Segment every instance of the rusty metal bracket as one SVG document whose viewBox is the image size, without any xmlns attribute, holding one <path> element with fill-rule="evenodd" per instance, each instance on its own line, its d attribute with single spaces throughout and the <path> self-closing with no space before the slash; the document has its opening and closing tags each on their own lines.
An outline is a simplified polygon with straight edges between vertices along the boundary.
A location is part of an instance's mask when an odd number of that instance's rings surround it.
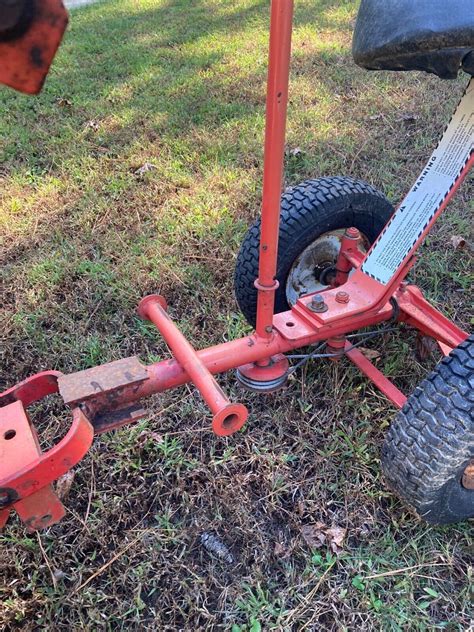
<svg viewBox="0 0 474 632">
<path fill-rule="evenodd" d="M 58 381 L 59 391 L 66 405 L 72 407 L 80 405 L 93 425 L 96 434 L 119 427 L 142 418 L 146 413 L 138 404 L 124 404 L 122 400 L 125 392 L 132 395 L 149 377 L 145 366 L 141 364 L 137 357 L 133 356 L 67 375 L 62 375 Z"/>
</svg>

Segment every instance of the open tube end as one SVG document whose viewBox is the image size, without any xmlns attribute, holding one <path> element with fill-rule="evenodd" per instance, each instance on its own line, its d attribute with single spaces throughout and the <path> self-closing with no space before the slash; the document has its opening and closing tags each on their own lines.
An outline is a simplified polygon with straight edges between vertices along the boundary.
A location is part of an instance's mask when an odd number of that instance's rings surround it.
<svg viewBox="0 0 474 632">
<path fill-rule="evenodd" d="M 248 416 L 248 409 L 242 404 L 229 404 L 220 410 L 213 416 L 212 428 L 215 434 L 219 436 L 228 436 L 233 434 L 242 428 Z"/>
<path fill-rule="evenodd" d="M 156 294 L 150 294 L 152 295 L 145 296 L 139 303 L 137 310 L 138 314 L 142 319 L 146 320 L 150 320 L 148 313 L 148 309 L 151 304 L 158 303 L 163 310 L 167 311 L 168 306 L 166 300 L 163 296 Z"/>
</svg>

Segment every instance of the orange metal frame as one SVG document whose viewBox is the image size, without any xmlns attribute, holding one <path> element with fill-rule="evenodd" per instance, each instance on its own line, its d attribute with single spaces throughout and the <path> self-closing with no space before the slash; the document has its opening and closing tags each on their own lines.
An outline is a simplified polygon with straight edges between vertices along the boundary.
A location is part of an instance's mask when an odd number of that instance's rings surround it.
<svg viewBox="0 0 474 632">
<path fill-rule="evenodd" d="M 52 372 L 44 372 L 31 377 L 0 395 L 0 453 L 7 455 L 0 464 L 0 526 L 5 523 L 11 511 L 15 510 L 31 530 L 48 526 L 60 519 L 64 511 L 51 486 L 52 482 L 78 462 L 90 447 L 93 435 L 133 422 L 145 414 L 138 402 L 151 395 L 191 382 L 197 387 L 213 413 L 212 429 L 220 436 L 230 435 L 243 426 L 248 414 L 244 405 L 231 403 L 215 380 L 215 375 L 237 367 L 264 381 L 280 377 L 287 371 L 287 361 L 281 354 L 325 340 L 330 348 L 340 350 L 400 409 L 407 399 L 362 353 L 347 342 L 345 335 L 367 326 L 389 321 L 404 322 L 438 341 L 443 352 L 447 353 L 467 338 L 467 333 L 459 329 L 426 301 L 417 287 L 406 284 L 404 280 L 413 263 L 416 250 L 438 216 L 445 208 L 473 164 L 474 157 L 469 160 L 443 204 L 387 285 L 383 285 L 362 272 L 360 267 L 365 255 L 359 248 L 358 230 L 349 229 L 342 241 L 337 268 L 336 285 L 322 292 L 328 310 L 318 313 L 311 309 L 312 296 L 304 296 L 288 311 L 274 315 L 275 280 L 285 139 L 293 9 L 293 0 L 272 0 L 266 115 L 265 152 L 259 274 L 255 283 L 258 293 L 256 332 L 246 337 L 198 351 L 194 350 L 169 317 L 165 300 L 159 296 L 146 296 L 139 305 L 139 314 L 154 323 L 171 349 L 174 357 L 148 366 L 142 365 L 137 358 L 128 358 L 69 375 Z M 34 428 L 25 410 L 29 404 L 57 391 L 72 411 L 73 422 L 69 431 L 59 444 L 43 455 L 39 449 Z M 345 293 L 341 301 L 341 285 Z"/>
</svg>

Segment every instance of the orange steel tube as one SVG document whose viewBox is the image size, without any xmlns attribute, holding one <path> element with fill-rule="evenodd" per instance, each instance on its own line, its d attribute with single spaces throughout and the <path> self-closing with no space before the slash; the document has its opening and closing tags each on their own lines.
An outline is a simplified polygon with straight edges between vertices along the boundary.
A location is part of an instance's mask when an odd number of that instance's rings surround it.
<svg viewBox="0 0 474 632">
<path fill-rule="evenodd" d="M 256 285 L 258 290 L 256 331 L 259 336 L 269 338 L 272 334 L 272 324 L 276 289 L 279 285 L 275 279 L 277 262 L 280 210 L 280 203 L 283 175 L 283 167 L 288 96 L 292 25 L 294 0 L 272 0 L 271 9 L 269 60 L 267 87 L 265 144 L 264 155 L 263 192 L 259 261 L 259 275 Z"/>
<path fill-rule="evenodd" d="M 175 358 L 182 369 L 189 377 L 199 391 L 214 415 L 213 422 L 213 430 L 220 435 L 231 434 L 243 426 L 248 416 L 248 410 L 241 404 L 232 404 L 196 352 L 168 315 L 164 307 L 166 304 L 163 298 L 156 295 L 150 295 L 141 301 L 139 308 L 139 314 L 153 322 L 172 351 Z"/>
<path fill-rule="evenodd" d="M 259 337 L 255 334 L 200 350 L 196 352 L 200 361 L 207 369 L 212 374 L 222 373 L 247 363 L 256 362 L 261 359 L 290 351 L 296 348 L 303 347 L 328 338 L 330 336 L 342 335 L 365 326 L 389 320 L 393 314 L 393 307 L 388 303 L 386 307 L 377 313 L 365 314 L 353 318 L 351 323 L 344 323 L 335 327 L 324 327 L 305 337 L 294 340 L 288 340 L 284 338 L 277 332 L 269 339 Z M 158 362 L 146 367 L 150 378 L 131 391 L 123 391 L 121 398 L 121 403 L 135 401 L 166 390 L 175 388 L 192 380 L 177 360 L 171 359 Z"/>
</svg>

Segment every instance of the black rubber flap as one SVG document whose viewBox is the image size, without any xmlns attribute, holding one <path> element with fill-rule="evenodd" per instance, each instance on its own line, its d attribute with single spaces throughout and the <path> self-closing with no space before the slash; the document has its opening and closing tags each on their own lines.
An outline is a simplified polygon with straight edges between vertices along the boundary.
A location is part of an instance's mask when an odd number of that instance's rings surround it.
<svg viewBox="0 0 474 632">
<path fill-rule="evenodd" d="M 449 79 L 455 78 L 461 68 L 469 74 L 474 75 L 474 0 L 362 0 L 356 24 L 353 41 L 353 54 L 355 62 L 362 67 L 369 69 L 402 70 L 421 70 Z"/>
</svg>

